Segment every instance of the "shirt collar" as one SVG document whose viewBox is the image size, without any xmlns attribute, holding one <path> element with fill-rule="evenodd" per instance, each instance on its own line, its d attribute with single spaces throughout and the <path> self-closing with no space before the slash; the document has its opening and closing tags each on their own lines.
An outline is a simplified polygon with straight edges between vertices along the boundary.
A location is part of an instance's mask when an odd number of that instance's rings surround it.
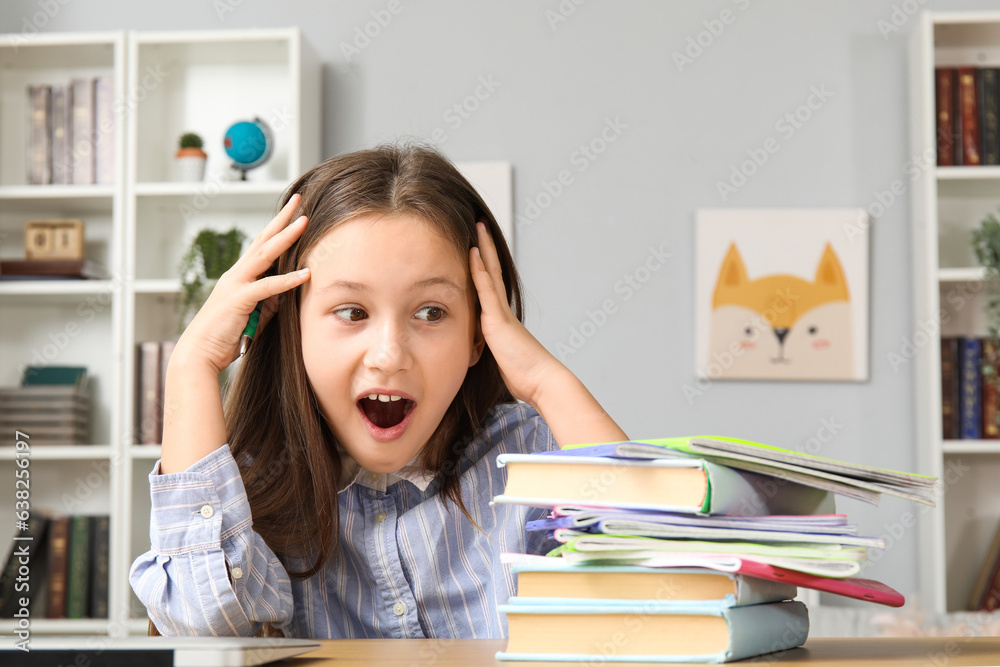
<svg viewBox="0 0 1000 667">
<path fill-rule="evenodd" d="M 342 471 L 340 484 L 338 486 L 338 493 L 345 490 L 355 483 L 384 493 L 388 487 L 397 482 L 404 480 L 411 482 L 423 493 L 437 475 L 423 469 L 417 462 L 418 454 L 400 469 L 393 473 L 375 473 L 367 470 L 358 463 L 345 450 L 339 449 Z"/>
</svg>

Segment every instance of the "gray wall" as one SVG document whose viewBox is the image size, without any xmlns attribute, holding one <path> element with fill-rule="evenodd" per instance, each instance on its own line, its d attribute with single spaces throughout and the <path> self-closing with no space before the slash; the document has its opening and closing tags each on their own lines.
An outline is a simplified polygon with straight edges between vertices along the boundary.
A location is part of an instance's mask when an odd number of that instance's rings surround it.
<svg viewBox="0 0 1000 667">
<path fill-rule="evenodd" d="M 5 0 L 0 8 L 0 32 L 19 32 L 45 6 L 60 7 L 43 31 L 218 29 L 299 25 L 324 63 L 324 152 L 325 156 L 405 136 L 431 137 L 437 127 L 448 135 L 441 146 L 454 160 L 507 159 L 515 166 L 515 211 L 528 221 L 516 234 L 516 256 L 527 293 L 527 325 L 554 353 L 605 299 L 615 299 L 619 308 L 578 351 L 563 358 L 632 438 L 717 432 L 800 449 L 813 437 L 824 441 L 820 454 L 897 469 L 914 469 L 912 369 L 893 370 L 887 359 L 912 332 L 908 195 L 887 208 L 871 229 L 871 380 L 865 383 L 715 383 L 689 402 L 681 387 L 693 384 L 694 211 L 700 207 L 866 207 L 902 173 L 908 156 L 907 42 L 916 20 L 904 21 L 900 31 L 882 34 L 879 21 L 891 21 L 894 5 L 935 9 L 993 9 L 995 1 L 822 2 L 738 0 L 687 2 L 568 0 L 493 2 L 399 0 L 399 11 L 369 44 L 348 59 L 343 51 L 377 12 L 387 16 L 388 0 L 349 2 L 234 0 L 174 0 L 158 3 L 121 0 Z M 833 95 L 740 190 L 722 202 L 715 184 L 774 132 L 775 121 L 804 102 L 814 85 Z M 904 529 L 902 538 L 864 572 L 918 598 L 915 529 Z M 878 509 L 850 501 L 838 504 L 868 534 L 886 534 L 913 506 L 887 497 Z M 679 71 L 673 56 L 727 8 L 735 18 L 693 62 Z M 650 245 L 671 256 L 627 302 L 613 287 L 647 260 Z M 620 135 L 582 171 L 578 148 L 599 136 L 608 120 L 621 122 Z M 526 208 L 565 169 L 573 180 L 538 217 Z M 498 84 L 466 119 L 448 110 L 476 91 L 480 77 Z M 560 6 L 576 10 L 553 23 Z"/>
</svg>

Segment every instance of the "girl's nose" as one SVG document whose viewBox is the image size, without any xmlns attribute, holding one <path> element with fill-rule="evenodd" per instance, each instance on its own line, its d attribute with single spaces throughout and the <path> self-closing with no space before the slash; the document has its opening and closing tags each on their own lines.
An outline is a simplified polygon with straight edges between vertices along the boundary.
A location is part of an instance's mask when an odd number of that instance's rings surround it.
<svg viewBox="0 0 1000 667">
<path fill-rule="evenodd" d="M 366 353 L 364 362 L 367 369 L 380 371 L 387 375 L 406 369 L 409 365 L 409 334 L 403 326 L 391 321 L 385 321 L 380 326 L 372 327 L 372 340 Z"/>
</svg>

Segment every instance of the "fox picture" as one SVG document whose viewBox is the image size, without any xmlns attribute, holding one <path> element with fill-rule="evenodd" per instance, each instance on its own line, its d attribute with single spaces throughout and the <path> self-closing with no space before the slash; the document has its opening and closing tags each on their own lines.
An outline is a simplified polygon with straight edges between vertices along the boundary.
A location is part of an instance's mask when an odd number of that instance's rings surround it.
<svg viewBox="0 0 1000 667">
<path fill-rule="evenodd" d="M 842 263 L 828 241 L 817 261 L 813 280 L 808 280 L 792 274 L 776 273 L 751 278 L 737 244 L 733 242 L 729 246 L 718 273 L 712 298 L 710 325 L 710 354 L 712 377 L 728 379 L 853 380 L 854 338 L 851 296 Z"/>
</svg>

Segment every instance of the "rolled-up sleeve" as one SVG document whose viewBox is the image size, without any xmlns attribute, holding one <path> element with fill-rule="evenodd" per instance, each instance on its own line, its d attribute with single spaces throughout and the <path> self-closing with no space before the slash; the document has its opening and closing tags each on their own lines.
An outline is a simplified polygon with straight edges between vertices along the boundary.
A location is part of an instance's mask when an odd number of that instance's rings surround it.
<svg viewBox="0 0 1000 667">
<path fill-rule="evenodd" d="M 133 589 L 161 634 L 168 636 L 254 636 L 265 621 L 281 629 L 292 621 L 293 605 L 290 580 L 280 561 L 253 529 L 250 507 L 239 471 L 227 444 L 179 473 L 159 474 L 159 460 L 149 476 L 152 508 L 150 520 L 151 549 L 135 560 L 130 570 L 129 579 Z"/>
</svg>

